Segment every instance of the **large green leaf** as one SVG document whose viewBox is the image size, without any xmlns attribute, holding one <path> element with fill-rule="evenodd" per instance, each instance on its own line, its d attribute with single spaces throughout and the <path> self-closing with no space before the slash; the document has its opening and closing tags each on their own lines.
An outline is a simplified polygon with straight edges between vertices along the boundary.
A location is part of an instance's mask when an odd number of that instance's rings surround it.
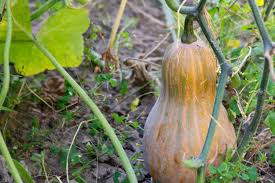
<svg viewBox="0 0 275 183">
<path fill-rule="evenodd" d="M 17 1 L 15 5 L 12 7 L 12 11 L 13 17 L 16 21 L 19 24 L 29 33 L 33 32 L 32 31 L 31 23 L 30 18 L 30 12 L 28 4 L 28 0 L 19 0 L 21 1 Z M 20 41 L 29 40 L 29 39 L 15 23 L 13 23 L 13 27 L 12 38 L 13 41 Z M 5 15 L 3 19 L 0 23 L 0 42 L 4 41 L 6 36 L 7 17 Z"/>
<path fill-rule="evenodd" d="M 53 55 L 60 63 L 63 67 L 76 67 L 80 65 L 82 58 L 84 48 L 84 44 L 83 40 L 82 35 L 87 29 L 89 25 L 88 11 L 85 9 L 73 9 L 65 7 L 57 12 L 53 15 L 48 18 L 43 24 L 37 34 L 36 37 Z M 11 53 L 11 60 L 15 65 L 16 71 L 20 74 L 27 76 L 32 75 L 48 70 L 55 68 L 51 63 L 30 40 L 16 39 L 12 40 Z M 28 33 L 29 31 L 28 25 L 24 19 L 30 20 L 29 13 L 23 18 L 16 20 Z M 21 9 L 17 11 L 25 12 L 26 6 L 21 5 L 27 0 L 24 0 L 19 2 Z M 4 44 L 2 39 L 0 42 L 0 55 L 3 48 Z M 0 56 L 0 64 L 3 60 Z"/>
</svg>

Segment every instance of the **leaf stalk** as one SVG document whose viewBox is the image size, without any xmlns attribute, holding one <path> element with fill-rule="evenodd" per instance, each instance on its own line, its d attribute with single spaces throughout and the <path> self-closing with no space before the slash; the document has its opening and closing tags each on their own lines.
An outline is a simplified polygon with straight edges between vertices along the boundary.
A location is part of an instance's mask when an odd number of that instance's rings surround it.
<svg viewBox="0 0 275 183">
<path fill-rule="evenodd" d="M 10 53 L 10 49 L 12 37 L 12 25 L 11 8 L 11 4 L 10 0 L 6 0 L 7 21 L 7 31 L 4 49 L 4 56 L 3 54 L 4 60 L 4 78 L 2 88 L 0 94 L 0 112 L 1 112 L 5 99 L 6 99 L 9 88 L 10 82 L 10 70 L 9 65 Z M 8 168 L 13 178 L 16 183 L 23 183 L 22 180 L 10 154 L 4 139 L 1 130 L 0 133 L 0 150 L 4 158 Z"/>
</svg>

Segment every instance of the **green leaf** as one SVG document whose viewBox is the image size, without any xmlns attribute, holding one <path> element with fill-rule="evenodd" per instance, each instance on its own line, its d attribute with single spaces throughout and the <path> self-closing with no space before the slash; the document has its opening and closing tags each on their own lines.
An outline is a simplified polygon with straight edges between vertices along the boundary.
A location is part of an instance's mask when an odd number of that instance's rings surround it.
<svg viewBox="0 0 275 183">
<path fill-rule="evenodd" d="M 227 163 L 223 162 L 217 169 L 217 171 L 221 174 L 228 172 L 229 168 Z"/>
<path fill-rule="evenodd" d="M 270 112 L 266 118 L 265 120 L 265 124 L 267 124 L 270 129 L 272 133 L 272 135 L 275 135 L 275 112 Z"/>
<path fill-rule="evenodd" d="M 109 80 L 109 82 L 111 86 L 112 88 L 113 86 L 113 88 L 117 86 L 117 80 L 112 78 L 112 79 Z"/>
<path fill-rule="evenodd" d="M 81 63 L 82 59 L 83 50 L 84 48 L 82 34 L 87 28 L 89 24 L 89 20 L 87 15 L 87 11 L 83 9 L 73 9 L 65 8 L 60 10 L 54 15 L 49 18 L 43 25 L 37 35 L 37 39 L 44 44 L 53 55 L 63 66 L 68 67 L 76 67 Z M 51 63 L 37 48 L 32 45 L 28 57 L 26 54 L 23 58 L 19 53 L 16 58 L 21 61 L 16 64 L 16 68 L 19 73 L 26 75 L 30 75 L 35 74 L 41 72 L 46 69 L 54 69 L 54 67 Z M 23 52 L 26 53 L 26 50 Z M 29 61 L 32 60 L 32 62 Z"/>
<path fill-rule="evenodd" d="M 82 163 L 82 154 L 78 152 L 78 151 L 75 146 L 73 146 L 70 152 L 69 157 L 69 163 L 73 164 L 74 165 L 81 163 L 80 164 Z M 62 150 L 59 154 L 59 162 L 62 167 L 64 168 L 66 167 L 68 152 L 69 154 L 69 149 L 62 149 Z"/>
<path fill-rule="evenodd" d="M 229 104 L 229 108 L 233 111 L 235 111 L 233 112 L 237 115 L 240 115 L 240 110 L 237 103 L 237 97 L 235 96 L 233 96 L 230 101 Z"/>
<path fill-rule="evenodd" d="M 52 54 L 60 63 L 63 67 L 76 67 L 80 65 L 82 58 L 84 48 L 82 34 L 85 32 L 89 25 L 88 11 L 84 9 L 79 9 L 63 8 L 50 17 L 46 20 L 37 34 L 36 37 Z M 44 56 L 36 46 L 29 40 L 23 39 L 13 39 L 11 49 L 11 60 L 15 65 L 16 71 L 21 74 L 27 76 L 36 74 L 42 72 L 47 69 L 50 70 L 55 68 L 46 56 Z M 28 33 L 32 30 L 29 26 L 30 20 L 29 10 L 26 6 L 26 0 L 17 3 L 16 8 L 17 11 L 15 19 Z M 3 27 L 0 31 L 0 43 L 0 54 L 2 55 L 4 43 L 3 40 Z M 5 20 L 2 26 L 5 27 Z M 0 63 L 2 62 L 2 58 L 0 58 Z"/>
<path fill-rule="evenodd" d="M 237 88 L 241 86 L 241 80 L 239 74 L 237 74 L 231 78 L 231 83 L 232 87 Z"/>
<path fill-rule="evenodd" d="M 133 121 L 130 125 L 135 129 L 137 129 L 139 126 L 140 125 L 138 121 Z"/>
<path fill-rule="evenodd" d="M 240 175 L 241 179 L 246 181 L 249 180 L 249 176 L 246 174 L 244 173 Z"/>
<path fill-rule="evenodd" d="M 215 167 L 211 164 L 210 163 L 209 167 L 208 167 L 211 174 L 216 174 L 217 172 L 217 168 Z"/>
<path fill-rule="evenodd" d="M 13 160 L 14 163 L 16 168 L 18 171 L 20 175 L 20 176 L 22 179 L 24 183 L 35 183 L 28 171 L 25 169 L 23 165 L 16 160 Z"/>
<path fill-rule="evenodd" d="M 128 84 L 127 80 L 125 80 L 123 79 L 120 84 L 120 91 L 119 89 L 120 94 L 125 95 L 128 91 Z"/>
<path fill-rule="evenodd" d="M 98 74 L 95 78 L 95 81 L 99 84 L 101 84 L 106 81 L 110 81 L 113 77 L 112 73 L 102 73 Z"/>
<path fill-rule="evenodd" d="M 247 170 L 247 174 L 248 176 L 250 181 L 256 181 L 258 176 L 258 175 L 256 167 L 249 167 L 248 172 Z"/>
<path fill-rule="evenodd" d="M 275 83 L 271 81 L 270 80 L 268 86 L 267 91 L 268 95 L 275 97 Z"/>
<path fill-rule="evenodd" d="M 76 183 L 87 183 L 87 181 L 79 175 L 73 178 L 78 182 Z"/>
<path fill-rule="evenodd" d="M 121 116 L 116 113 L 112 113 L 112 118 L 118 123 L 122 123 L 127 119 L 123 116 Z"/>
<path fill-rule="evenodd" d="M 19 25 L 20 24 L 28 33 L 32 33 L 32 31 L 30 17 L 30 12 L 29 7 L 28 0 L 19 0 L 12 8 L 12 13 L 13 17 Z M 13 21 L 13 28 L 12 37 L 12 41 L 28 41 L 29 39 L 15 23 Z M 0 23 L 0 42 L 4 41 L 6 36 L 7 22 L 7 18 L 5 15 L 3 19 Z M 2 43 L 0 43 L 0 49 L 1 47 Z M 1 62 L 3 60 L 0 60 L 0 64 Z M 0 53 L 2 53 L 1 50 L 0 51 Z"/>
<path fill-rule="evenodd" d="M 113 178 L 113 182 L 116 183 L 120 183 L 119 178 L 121 176 L 120 172 L 116 171 L 114 174 Z"/>
<path fill-rule="evenodd" d="M 2 110 L 8 112 L 15 112 L 15 111 L 9 108 L 5 107 L 0 107 L 0 112 Z"/>
</svg>

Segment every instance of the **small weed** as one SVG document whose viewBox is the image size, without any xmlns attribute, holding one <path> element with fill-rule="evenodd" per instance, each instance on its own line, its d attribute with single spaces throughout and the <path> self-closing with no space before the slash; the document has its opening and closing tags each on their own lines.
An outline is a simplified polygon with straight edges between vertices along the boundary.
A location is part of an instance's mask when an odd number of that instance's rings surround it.
<svg viewBox="0 0 275 183">
<path fill-rule="evenodd" d="M 63 96 L 57 101 L 57 107 L 58 109 L 62 109 L 66 107 L 69 103 L 71 99 L 75 94 L 74 90 L 73 89 L 70 84 L 66 81 L 65 82 L 65 92 Z"/>
<path fill-rule="evenodd" d="M 260 164 L 262 164 L 266 162 L 267 158 L 266 153 L 262 152 L 259 151 L 257 155 L 257 159 Z"/>
<path fill-rule="evenodd" d="M 224 162 L 222 163 L 217 167 L 212 166 L 214 165 L 210 165 L 209 168 L 211 175 L 210 182 L 213 183 L 227 183 L 234 182 L 234 180 L 239 179 L 245 181 L 251 182 L 255 182 L 257 179 L 258 175 L 256 167 L 250 166 L 245 165 L 239 161 L 234 163 L 230 162 Z"/>
<path fill-rule="evenodd" d="M 127 118 L 123 116 L 120 116 L 120 115 L 116 113 L 112 113 L 112 118 L 116 121 L 114 122 L 121 123 L 119 124 L 125 123 L 125 122 Z"/>
<path fill-rule="evenodd" d="M 120 83 L 119 88 L 120 88 L 119 93 L 123 95 L 126 95 L 124 94 L 128 93 L 128 81 L 123 79 Z"/>
<path fill-rule="evenodd" d="M 89 117 L 93 120 L 91 121 L 93 122 L 89 123 L 89 130 L 90 128 L 89 134 L 92 136 L 97 136 L 98 134 L 103 132 L 102 126 L 101 125 L 99 121 L 96 116 L 92 115 Z"/>
<path fill-rule="evenodd" d="M 117 86 L 117 80 L 113 78 L 113 74 L 111 73 L 102 73 L 98 74 L 95 78 L 95 79 L 97 83 L 97 85 L 100 85 L 104 83 L 105 82 L 107 82 L 110 86 L 114 88 L 115 87 Z"/>
<path fill-rule="evenodd" d="M 52 154 L 59 156 L 59 163 L 62 168 L 64 168 L 66 167 L 66 163 L 68 151 L 68 148 L 60 148 L 56 146 L 51 146 L 50 150 Z M 73 146 L 70 153 L 69 160 L 70 165 L 84 164 L 82 163 L 84 163 L 82 154 L 77 150 L 75 146 Z"/>
<path fill-rule="evenodd" d="M 92 41 L 93 41 L 97 40 L 98 36 L 102 31 L 101 27 L 97 25 L 93 24 L 91 27 L 91 33 L 89 37 Z"/>
<path fill-rule="evenodd" d="M 130 126 L 134 128 L 135 129 L 141 128 L 140 127 L 140 123 L 137 121 L 135 121 L 131 122 L 130 120 Z"/>
<path fill-rule="evenodd" d="M 64 111 L 64 113 L 62 113 L 62 116 L 65 121 L 68 122 L 72 121 L 74 118 L 74 113 L 70 111 Z"/>
<path fill-rule="evenodd" d="M 130 182 L 126 179 L 128 178 L 125 178 L 123 179 L 120 172 L 118 171 L 117 170 L 114 174 L 113 178 L 113 182 L 116 183 L 128 183 Z"/>
</svg>

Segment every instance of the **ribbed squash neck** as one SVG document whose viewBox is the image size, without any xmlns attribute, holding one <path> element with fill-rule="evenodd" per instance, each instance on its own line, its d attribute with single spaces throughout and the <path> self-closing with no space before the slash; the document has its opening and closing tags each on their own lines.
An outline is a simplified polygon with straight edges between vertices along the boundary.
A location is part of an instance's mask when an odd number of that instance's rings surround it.
<svg viewBox="0 0 275 183">
<path fill-rule="evenodd" d="M 206 99 L 209 100 L 214 100 L 215 93 L 216 77 L 216 61 L 210 49 L 206 47 L 198 41 L 191 44 L 185 44 L 178 42 L 173 43 L 168 49 L 164 57 L 163 64 L 162 74 L 163 82 L 162 93 L 161 97 L 169 97 L 170 100 L 174 99 L 179 102 L 188 101 L 195 99 L 198 100 Z"/>
</svg>

